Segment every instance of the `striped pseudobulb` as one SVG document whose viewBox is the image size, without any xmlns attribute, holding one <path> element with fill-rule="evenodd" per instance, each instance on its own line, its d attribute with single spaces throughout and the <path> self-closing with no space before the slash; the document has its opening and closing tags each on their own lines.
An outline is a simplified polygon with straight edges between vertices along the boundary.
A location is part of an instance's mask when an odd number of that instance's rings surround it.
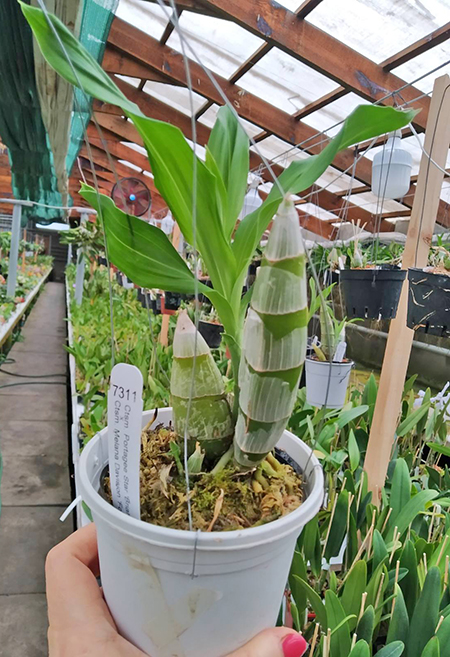
<svg viewBox="0 0 450 657">
<path fill-rule="evenodd" d="M 305 257 L 297 212 L 292 201 L 285 199 L 280 205 L 270 233 L 261 267 L 255 282 L 249 311 L 244 327 L 243 346 L 239 373 L 240 407 L 236 428 L 234 453 L 236 462 L 242 467 L 249 468 L 257 466 L 274 447 L 283 433 L 295 402 L 302 368 L 306 353 L 307 329 L 307 297 Z"/>
<path fill-rule="evenodd" d="M 187 427 L 189 453 L 194 451 L 196 442 L 200 443 L 201 449 L 205 451 L 207 457 L 221 456 L 229 447 L 233 436 L 233 426 L 230 408 L 226 396 L 222 377 L 205 340 L 196 330 L 186 311 L 182 311 L 178 317 L 173 344 L 173 361 L 171 377 L 171 392 L 174 428 L 178 436 L 183 439 Z M 193 378 L 195 353 L 195 373 Z M 189 398 L 192 398 L 189 409 Z"/>
</svg>

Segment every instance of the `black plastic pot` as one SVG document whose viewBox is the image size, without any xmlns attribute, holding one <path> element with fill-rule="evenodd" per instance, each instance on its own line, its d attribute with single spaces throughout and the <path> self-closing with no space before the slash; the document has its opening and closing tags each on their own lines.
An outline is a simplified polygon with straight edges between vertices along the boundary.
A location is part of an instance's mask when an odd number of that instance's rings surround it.
<svg viewBox="0 0 450 657">
<path fill-rule="evenodd" d="M 107 266 L 107 261 L 106 257 L 98 256 L 98 264 L 100 265 Z"/>
<path fill-rule="evenodd" d="M 450 337 L 450 276 L 428 272 L 412 267 L 408 272 L 409 287 L 408 298 L 407 324 L 409 328 L 441 337 Z"/>
<path fill-rule="evenodd" d="M 218 348 L 221 342 L 221 335 L 224 331 L 223 325 L 205 321 L 200 320 L 198 326 L 199 333 L 201 334 L 210 348 Z"/>
<path fill-rule="evenodd" d="M 116 275 L 116 280 L 119 285 L 122 285 L 122 274 L 120 272 L 116 272 L 115 277 Z"/>
<path fill-rule="evenodd" d="M 138 288 L 137 291 L 137 299 L 141 304 L 144 309 L 146 309 L 147 308 L 146 299 L 145 293 L 143 292 L 142 288 Z M 150 308 L 150 304 L 149 302 L 149 306 Z"/>
<path fill-rule="evenodd" d="M 177 311 L 180 306 L 182 298 L 181 299 L 181 294 L 167 291 L 165 293 L 165 310 Z"/>
<path fill-rule="evenodd" d="M 403 283 L 407 272 L 387 265 L 384 269 L 341 270 L 340 277 L 345 304 L 347 318 L 380 319 L 391 319 L 395 317 Z"/>
</svg>

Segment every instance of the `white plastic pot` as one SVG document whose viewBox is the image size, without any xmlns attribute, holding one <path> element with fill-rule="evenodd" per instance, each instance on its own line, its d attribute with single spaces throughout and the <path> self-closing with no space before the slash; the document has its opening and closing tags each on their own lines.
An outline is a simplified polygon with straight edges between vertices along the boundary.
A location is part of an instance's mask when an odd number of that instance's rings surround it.
<svg viewBox="0 0 450 657">
<path fill-rule="evenodd" d="M 224 532 L 191 532 L 155 526 L 130 517 L 111 506 L 98 494 L 100 474 L 108 461 L 108 429 L 105 429 L 88 443 L 81 456 L 79 466 L 79 488 L 83 499 L 90 508 L 97 528 L 101 576 L 104 596 L 120 633 L 139 648 L 153 657 L 222 657 L 245 643 L 260 631 L 275 624 L 279 610 L 297 538 L 307 522 L 317 514 L 322 504 L 324 488 L 322 468 L 308 446 L 287 430 L 278 443 L 298 464 L 304 472 L 306 499 L 300 507 L 288 515 L 268 524 L 244 530 Z M 159 410 L 157 422 L 168 423 L 173 415 L 171 409 Z M 143 413 L 142 427 L 152 418 L 153 410 Z"/>
<path fill-rule="evenodd" d="M 307 357 L 305 362 L 306 372 L 306 400 L 309 405 L 320 407 L 324 406 L 333 409 L 338 409 L 344 407 L 351 370 L 354 364 L 353 361 L 348 362 L 336 363 L 325 362 L 316 360 Z"/>
</svg>

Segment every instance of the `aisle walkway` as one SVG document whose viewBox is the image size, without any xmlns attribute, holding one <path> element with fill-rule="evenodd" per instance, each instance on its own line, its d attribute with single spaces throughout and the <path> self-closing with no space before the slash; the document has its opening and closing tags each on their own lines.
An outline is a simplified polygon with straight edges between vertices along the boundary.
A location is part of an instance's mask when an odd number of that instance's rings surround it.
<svg viewBox="0 0 450 657">
<path fill-rule="evenodd" d="M 47 630 L 44 571 L 45 556 L 51 547 L 69 534 L 72 529 L 71 518 L 63 525 L 58 518 L 70 501 L 68 457 L 66 389 L 64 385 L 46 385 L 37 384 L 0 389 L 0 437 L 4 463 L 1 491 L 2 505 L 0 520 L 0 657 L 47 657 L 46 636 Z M 64 285 L 60 283 L 48 283 L 30 314 L 22 334 L 24 341 L 16 343 L 8 355 L 16 362 L 3 367 L 11 372 L 34 375 L 66 373 L 67 356 L 63 346 L 66 334 Z M 0 374 L 0 385 L 28 380 Z M 64 381 L 63 376 L 53 380 Z"/>
</svg>

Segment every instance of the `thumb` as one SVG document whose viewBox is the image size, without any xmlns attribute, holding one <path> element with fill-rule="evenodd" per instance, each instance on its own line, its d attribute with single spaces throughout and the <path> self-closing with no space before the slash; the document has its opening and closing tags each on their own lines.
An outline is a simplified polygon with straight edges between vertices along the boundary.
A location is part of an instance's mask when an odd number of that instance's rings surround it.
<svg viewBox="0 0 450 657">
<path fill-rule="evenodd" d="M 278 627 L 265 630 L 259 634 L 246 644 L 227 657 L 301 657 L 306 652 L 308 645 L 303 636 L 291 629 L 283 627 Z"/>
</svg>

